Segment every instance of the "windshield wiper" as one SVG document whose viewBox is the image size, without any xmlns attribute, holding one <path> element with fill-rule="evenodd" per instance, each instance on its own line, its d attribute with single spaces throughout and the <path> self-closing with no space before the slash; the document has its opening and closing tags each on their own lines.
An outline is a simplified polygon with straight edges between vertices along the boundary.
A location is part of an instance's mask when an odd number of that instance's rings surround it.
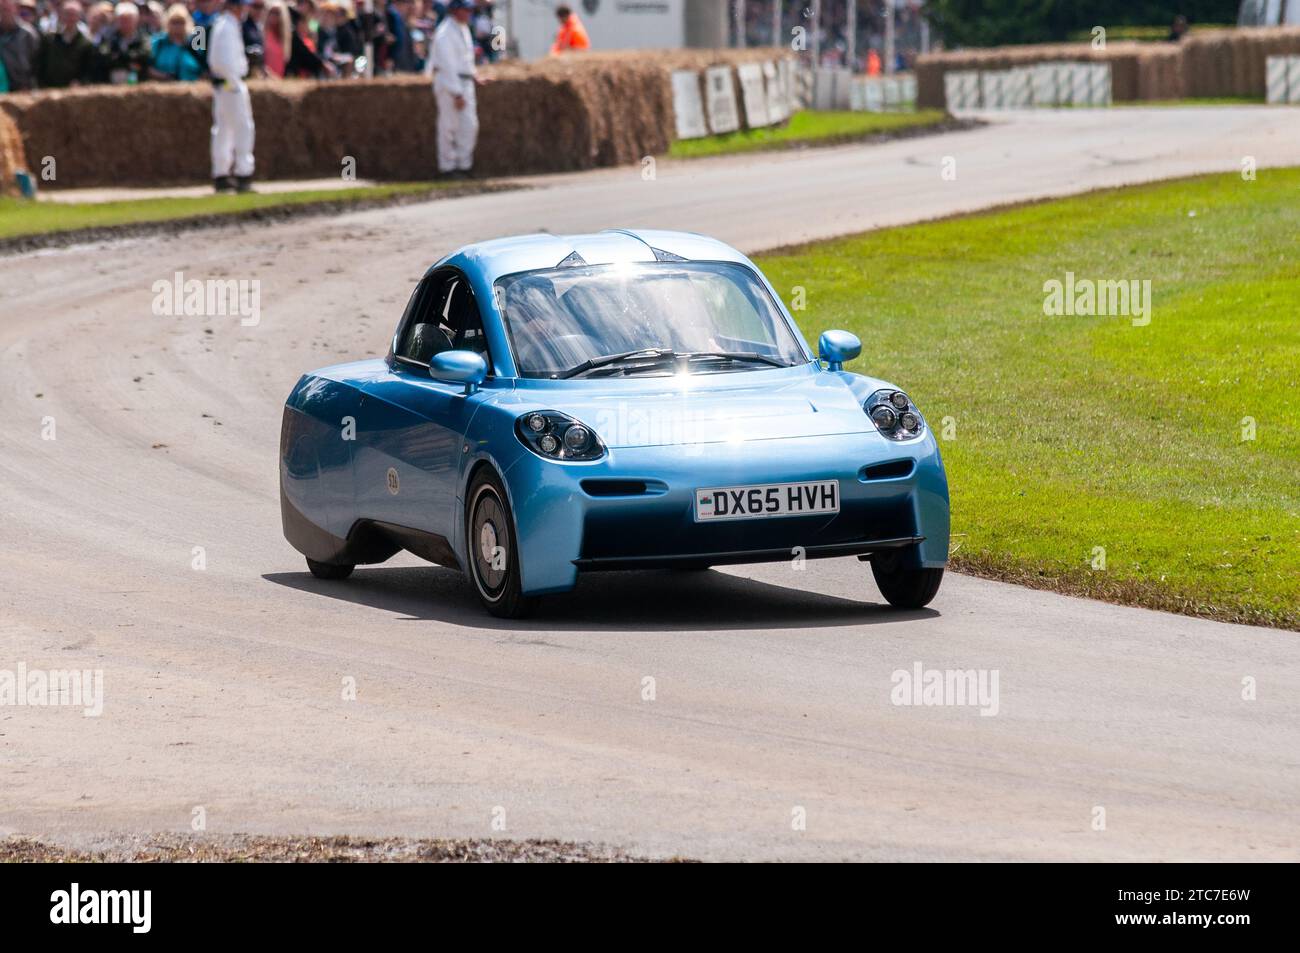
<svg viewBox="0 0 1300 953">
<path fill-rule="evenodd" d="M 647 348 L 591 359 L 555 375 L 559 379 L 568 379 L 601 368 L 627 361 L 646 361 L 656 364 L 670 362 L 680 362 L 685 365 L 692 361 L 709 360 L 745 361 L 779 367 L 790 366 L 771 357 L 754 352 L 690 352 L 678 353 L 669 348 Z"/>
<path fill-rule="evenodd" d="M 788 365 L 772 357 L 754 352 L 692 352 L 679 356 L 686 360 L 728 360 L 758 362 L 778 367 L 787 367 Z"/>
<path fill-rule="evenodd" d="M 559 379 L 568 379 L 597 368 L 603 367 L 627 360 L 644 359 L 660 360 L 671 359 L 676 359 L 677 355 L 672 349 L 664 348 L 644 348 L 636 350 L 600 357 L 587 360 L 554 376 Z"/>
</svg>

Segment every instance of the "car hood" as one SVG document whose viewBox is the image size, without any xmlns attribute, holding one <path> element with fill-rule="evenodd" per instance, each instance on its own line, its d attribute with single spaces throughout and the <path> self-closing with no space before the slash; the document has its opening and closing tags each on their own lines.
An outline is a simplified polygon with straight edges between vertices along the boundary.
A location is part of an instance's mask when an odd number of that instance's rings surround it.
<svg viewBox="0 0 1300 953">
<path fill-rule="evenodd" d="M 802 368 L 633 380 L 552 382 L 550 387 L 528 387 L 516 392 L 516 400 L 527 394 L 527 409 L 555 410 L 576 418 L 594 430 L 607 447 L 617 448 L 745 441 L 852 433 L 875 432 L 849 382 L 851 376 Z"/>
</svg>

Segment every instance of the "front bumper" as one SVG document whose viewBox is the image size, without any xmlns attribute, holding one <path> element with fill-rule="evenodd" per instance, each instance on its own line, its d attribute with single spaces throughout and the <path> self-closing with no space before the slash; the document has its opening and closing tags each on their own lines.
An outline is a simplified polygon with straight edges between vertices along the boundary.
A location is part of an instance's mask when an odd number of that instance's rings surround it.
<svg viewBox="0 0 1300 953">
<path fill-rule="evenodd" d="M 930 435 L 902 445 L 872 433 L 752 441 L 611 449 L 601 461 L 561 464 L 525 452 L 504 472 L 518 531 L 524 592 L 534 595 L 571 589 L 579 571 L 698 564 L 720 564 L 850 555 L 866 557 L 886 549 L 904 550 L 914 566 L 939 567 L 946 565 L 949 535 L 948 486 L 937 446 Z M 840 481 L 839 513 L 697 523 L 694 518 L 694 491 L 703 487 L 829 480 Z"/>
</svg>

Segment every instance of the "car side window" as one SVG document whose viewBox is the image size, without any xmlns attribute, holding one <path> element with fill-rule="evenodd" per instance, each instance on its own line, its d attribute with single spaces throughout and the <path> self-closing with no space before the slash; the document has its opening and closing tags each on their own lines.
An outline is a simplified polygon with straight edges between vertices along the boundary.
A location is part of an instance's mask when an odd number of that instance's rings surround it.
<svg viewBox="0 0 1300 953">
<path fill-rule="evenodd" d="M 426 366 L 434 355 L 448 349 L 465 349 L 481 354 L 487 362 L 491 373 L 491 359 L 479 311 L 467 279 L 461 273 L 448 271 L 430 276 L 418 288 L 410 304 L 402 339 L 396 352 L 397 356 Z"/>
<path fill-rule="evenodd" d="M 434 354 L 451 347 L 451 340 L 436 323 L 436 316 L 446 298 L 451 281 L 451 275 L 432 275 L 424 279 L 418 287 L 408 307 L 408 314 L 403 330 L 403 335 L 396 352 L 397 356 L 426 366 Z"/>
<path fill-rule="evenodd" d="M 455 348 L 472 351 L 483 356 L 491 371 L 491 361 L 480 312 L 471 289 L 467 281 L 461 278 L 450 290 L 445 308 L 444 325 L 451 338 Z"/>
</svg>

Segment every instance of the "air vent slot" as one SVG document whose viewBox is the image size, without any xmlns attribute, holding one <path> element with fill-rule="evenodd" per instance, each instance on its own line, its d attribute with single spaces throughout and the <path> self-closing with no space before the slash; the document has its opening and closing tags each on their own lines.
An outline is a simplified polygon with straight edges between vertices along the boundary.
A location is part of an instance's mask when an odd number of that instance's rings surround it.
<svg viewBox="0 0 1300 953">
<path fill-rule="evenodd" d="M 647 494 L 647 483 L 642 480 L 612 479 L 587 479 L 581 481 L 581 488 L 590 496 L 637 496 Z"/>
<path fill-rule="evenodd" d="M 889 479 L 909 476 L 914 470 L 914 461 L 909 459 L 896 461 L 864 467 L 860 472 L 861 479 L 865 481 Z"/>
</svg>

